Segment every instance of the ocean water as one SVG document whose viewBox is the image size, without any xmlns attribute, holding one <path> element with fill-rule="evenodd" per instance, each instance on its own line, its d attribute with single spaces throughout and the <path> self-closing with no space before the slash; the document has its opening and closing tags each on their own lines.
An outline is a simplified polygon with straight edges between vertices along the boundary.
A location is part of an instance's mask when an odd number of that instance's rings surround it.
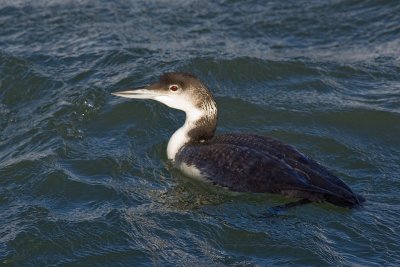
<svg viewBox="0 0 400 267">
<path fill-rule="evenodd" d="M 363 266 L 399 266 L 400 260 L 400 1 L 277 1 L 145 1 L 1 0 L 0 5 L 0 266 Z M 166 147 L 169 137 L 184 122 L 184 114 L 155 102 L 117 98 L 110 93 L 155 81 L 160 74 L 171 71 L 191 72 L 201 78 L 215 95 L 220 111 L 218 132 L 250 132 L 273 137 L 293 145 L 326 166 L 368 200 L 363 207 L 353 210 L 338 208 L 328 204 L 308 204 L 271 217 L 268 208 L 292 201 L 283 197 L 265 194 L 234 194 L 188 178 L 171 168 L 166 157 Z"/>
</svg>

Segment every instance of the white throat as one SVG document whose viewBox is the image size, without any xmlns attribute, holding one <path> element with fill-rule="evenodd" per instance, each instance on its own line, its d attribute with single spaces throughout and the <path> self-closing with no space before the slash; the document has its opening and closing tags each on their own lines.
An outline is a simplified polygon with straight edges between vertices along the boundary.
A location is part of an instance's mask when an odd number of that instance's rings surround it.
<svg viewBox="0 0 400 267">
<path fill-rule="evenodd" d="M 194 96 L 188 95 L 180 95 L 182 96 L 174 95 L 175 96 L 167 95 L 163 95 L 153 98 L 156 100 L 163 103 L 168 106 L 172 108 L 181 110 L 186 113 L 186 119 L 184 125 L 175 132 L 171 137 L 168 143 L 167 150 L 167 155 L 169 160 L 175 161 L 176 156 L 180 149 L 187 143 L 191 141 L 191 137 L 189 136 L 189 132 L 199 126 L 198 121 L 204 118 L 206 122 L 212 120 L 216 120 L 217 112 L 217 108 L 215 102 L 210 95 L 210 99 L 205 99 L 203 105 L 199 106 L 195 105 L 191 99 Z"/>
<path fill-rule="evenodd" d="M 184 125 L 175 132 L 171 137 L 168 143 L 167 149 L 167 153 L 168 159 L 174 161 L 177 153 L 184 145 L 190 141 L 190 138 L 188 134 L 190 130 L 191 130 L 195 127 L 195 123 L 204 116 L 205 116 L 204 111 L 203 111 L 199 109 L 194 109 L 194 108 L 189 111 L 186 111 L 186 119 Z"/>
</svg>

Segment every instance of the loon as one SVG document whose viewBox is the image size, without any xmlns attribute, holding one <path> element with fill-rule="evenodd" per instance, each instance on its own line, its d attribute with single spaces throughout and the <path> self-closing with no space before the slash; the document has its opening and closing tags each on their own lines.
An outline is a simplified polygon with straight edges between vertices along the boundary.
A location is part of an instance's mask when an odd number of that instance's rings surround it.
<svg viewBox="0 0 400 267">
<path fill-rule="evenodd" d="M 302 201 L 323 203 L 328 202 L 337 206 L 351 208 L 360 206 L 365 200 L 362 196 L 355 193 L 340 179 L 331 172 L 314 160 L 304 155 L 291 146 L 269 137 L 253 134 L 234 133 L 215 135 L 218 114 L 217 105 L 211 93 L 204 83 L 192 74 L 179 72 L 164 73 L 156 83 L 131 90 L 115 92 L 113 94 L 121 97 L 137 99 L 150 99 L 158 101 L 172 108 L 184 111 L 186 115 L 185 124 L 173 134 L 168 142 L 167 151 L 168 159 L 172 161 L 174 167 L 190 177 L 205 180 L 236 192 L 271 193 L 279 194 L 290 197 L 298 198 Z"/>
</svg>

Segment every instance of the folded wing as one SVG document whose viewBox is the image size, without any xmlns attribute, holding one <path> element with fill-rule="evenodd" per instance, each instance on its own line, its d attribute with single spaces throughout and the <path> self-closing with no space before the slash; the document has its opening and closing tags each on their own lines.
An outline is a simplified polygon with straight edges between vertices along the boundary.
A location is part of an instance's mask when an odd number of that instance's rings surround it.
<svg viewBox="0 0 400 267">
<path fill-rule="evenodd" d="M 341 180 L 315 161 L 305 156 L 292 147 L 281 142 L 264 136 L 243 134 L 227 134 L 216 136 L 212 140 L 201 143 L 193 143 L 185 145 L 177 155 L 176 161 L 177 167 L 184 165 L 197 168 L 201 175 L 215 184 L 240 192 L 265 192 L 274 193 L 321 202 L 326 201 L 339 206 L 348 207 L 359 206 L 365 199 L 353 193 L 351 189 Z"/>
</svg>

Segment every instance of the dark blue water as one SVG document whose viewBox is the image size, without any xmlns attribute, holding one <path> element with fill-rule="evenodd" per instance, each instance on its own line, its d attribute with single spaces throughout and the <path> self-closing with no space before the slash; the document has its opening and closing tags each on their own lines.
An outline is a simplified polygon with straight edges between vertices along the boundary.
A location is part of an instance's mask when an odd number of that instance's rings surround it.
<svg viewBox="0 0 400 267">
<path fill-rule="evenodd" d="M 396 266 L 400 264 L 400 174 L 398 170 L 400 161 L 400 1 L 197 1 L 21 1 L 2 0 L 0 7 L 0 266 L 282 266 L 293 265 L 316 266 Z M 171 134 L 183 124 L 184 114 L 155 102 L 126 100 L 112 96 L 111 92 L 149 83 L 166 71 L 184 71 L 194 73 L 204 81 L 215 95 L 220 111 L 218 132 L 251 132 L 273 137 L 291 144 L 328 167 L 367 199 L 365 206 L 355 210 L 340 209 L 327 204 L 312 204 L 296 208 L 277 216 L 268 216 L 268 209 L 292 200 L 274 195 L 231 194 L 221 189 L 189 179 L 171 168 L 166 157 L 166 145 Z"/>
</svg>

